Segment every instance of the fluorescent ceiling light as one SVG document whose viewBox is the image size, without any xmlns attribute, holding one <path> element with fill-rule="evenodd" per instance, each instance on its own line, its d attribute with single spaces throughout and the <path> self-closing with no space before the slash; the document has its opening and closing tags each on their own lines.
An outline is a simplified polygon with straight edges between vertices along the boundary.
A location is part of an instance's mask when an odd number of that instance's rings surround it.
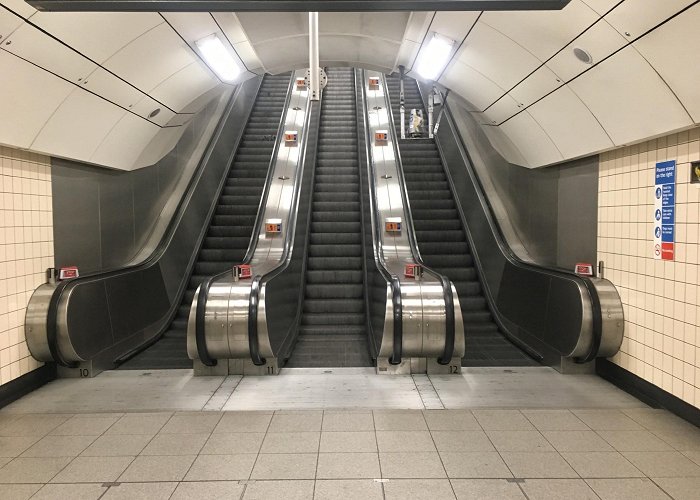
<svg viewBox="0 0 700 500">
<path fill-rule="evenodd" d="M 428 43 L 423 48 L 420 53 L 416 71 L 424 78 L 430 80 L 436 79 L 440 74 L 447 64 L 455 42 L 452 40 L 435 33 Z"/>
<path fill-rule="evenodd" d="M 208 65 L 223 81 L 231 82 L 240 74 L 241 70 L 233 57 L 216 34 L 213 34 L 194 42 Z"/>
</svg>

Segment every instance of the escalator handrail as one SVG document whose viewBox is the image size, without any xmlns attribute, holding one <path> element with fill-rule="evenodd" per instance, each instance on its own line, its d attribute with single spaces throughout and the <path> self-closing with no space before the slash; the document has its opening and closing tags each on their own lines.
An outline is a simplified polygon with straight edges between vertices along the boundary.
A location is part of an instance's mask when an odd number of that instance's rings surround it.
<svg viewBox="0 0 700 500">
<path fill-rule="evenodd" d="M 295 74 L 292 70 L 284 104 L 282 110 L 274 145 L 270 160 L 262 194 L 260 200 L 248 248 L 240 264 L 249 264 L 254 255 L 259 240 L 258 236 L 263 223 L 264 213 L 275 168 L 278 153 L 283 134 L 285 120 L 295 80 Z M 209 277 L 201 283 L 199 296 L 203 298 L 203 302 L 198 300 L 195 315 L 195 335 L 198 353 L 201 362 L 207 366 L 216 366 L 216 360 L 212 359 L 207 352 L 205 332 L 205 323 L 206 301 L 212 283 L 231 273 L 231 269 L 236 265 L 232 263 L 229 269 Z M 253 276 L 251 286 L 251 291 L 256 284 L 257 278 Z M 264 360 L 259 357 L 253 361 L 264 365 Z"/>
<path fill-rule="evenodd" d="M 393 351 L 389 363 L 396 366 L 402 362 L 403 342 L 403 319 L 402 308 L 401 285 L 399 277 L 388 269 L 383 256 L 381 227 L 377 220 L 379 211 L 377 201 L 376 185 L 374 181 L 376 170 L 369 145 L 370 141 L 367 115 L 365 90 L 364 86 L 365 76 L 364 70 L 360 70 L 360 88 L 361 102 L 363 111 L 362 118 L 363 133 L 367 163 L 370 174 L 368 178 L 373 235 L 373 247 L 378 270 L 391 286 L 393 311 Z"/>
<path fill-rule="evenodd" d="M 406 230 L 413 258 L 423 269 L 440 281 L 443 291 L 443 299 L 445 303 L 445 344 L 442 357 L 437 359 L 439 364 L 446 365 L 450 363 L 454 354 L 455 336 L 455 321 L 454 300 L 451 281 L 445 276 L 428 266 L 423 260 L 418 244 L 412 217 L 412 212 L 408 195 L 400 149 L 399 148 L 391 101 L 385 74 L 382 80 L 390 129 L 394 139 L 393 143 L 402 200 L 405 208 L 406 220 Z"/>
<path fill-rule="evenodd" d="M 473 165 L 473 161 L 463 138 L 458 130 L 449 104 L 445 104 L 445 117 L 448 121 L 457 139 L 457 144 L 464 159 L 470 177 L 475 186 L 480 202 L 484 209 L 487 222 L 504 257 L 515 267 L 549 275 L 556 278 L 566 279 L 575 283 L 583 284 L 589 295 L 592 312 L 592 342 L 589 351 L 585 356 L 574 359 L 579 363 L 591 361 L 597 357 L 602 340 L 603 333 L 601 304 L 596 288 L 592 280 L 565 269 L 525 261 L 518 256 L 508 244 L 499 222 L 493 215 L 494 211 L 481 181 Z M 444 154 L 439 140 L 436 135 L 435 142 L 444 165 Z M 495 302 L 488 286 L 485 286 L 489 300 L 496 311 Z M 445 168 L 446 176 L 454 193 L 454 184 L 449 171 Z M 510 338 L 515 338 L 498 318 L 499 325 Z M 461 206 L 457 204 L 460 216 L 465 227 L 465 219 Z M 475 251 L 474 260 L 480 268 L 480 263 Z M 424 97 L 419 87 L 419 93 L 424 103 Z"/>
<path fill-rule="evenodd" d="M 164 235 L 149 257 L 142 262 L 84 274 L 76 278 L 59 282 L 53 292 L 48 305 L 46 325 L 48 347 L 53 359 L 57 365 L 69 368 L 74 368 L 78 366 L 78 362 L 69 362 L 63 356 L 58 345 L 57 317 L 59 304 L 68 286 L 72 288 L 81 284 L 101 280 L 128 273 L 137 272 L 151 267 L 156 264 L 167 248 L 179 223 L 182 219 L 196 187 L 203 174 L 204 167 L 210 159 L 213 151 L 213 146 L 220 137 L 233 105 L 242 90 L 241 83 L 231 95 L 215 129 L 210 137 L 194 172 L 185 189 L 184 194 L 178 203 L 173 216 L 167 226 Z M 158 339 L 164 334 L 177 311 L 179 300 L 172 303 L 169 322 L 154 338 Z M 232 161 L 242 135 L 232 152 L 229 162 Z M 184 294 L 184 287 L 180 288 L 178 296 Z M 247 116 L 253 111 L 251 106 Z M 255 92 L 259 93 L 260 87 Z"/>
</svg>

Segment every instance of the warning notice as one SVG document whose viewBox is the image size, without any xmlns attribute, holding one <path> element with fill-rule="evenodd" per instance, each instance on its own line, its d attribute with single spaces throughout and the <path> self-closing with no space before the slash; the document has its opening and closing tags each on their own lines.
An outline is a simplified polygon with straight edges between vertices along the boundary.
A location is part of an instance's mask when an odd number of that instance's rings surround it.
<svg viewBox="0 0 700 500">
<path fill-rule="evenodd" d="M 675 247 L 675 204 L 676 182 L 676 160 L 656 163 L 654 194 L 654 259 L 674 260 Z"/>
</svg>

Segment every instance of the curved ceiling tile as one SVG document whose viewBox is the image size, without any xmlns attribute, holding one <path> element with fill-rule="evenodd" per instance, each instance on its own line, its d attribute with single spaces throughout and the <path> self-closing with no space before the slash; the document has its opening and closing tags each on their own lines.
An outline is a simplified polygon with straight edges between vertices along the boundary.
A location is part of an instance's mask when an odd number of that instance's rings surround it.
<svg viewBox="0 0 700 500">
<path fill-rule="evenodd" d="M 2 91 L 0 95 L 0 115 L 6 117 L 22 117 L 15 120 L 0 120 L 0 143 L 6 144 L 22 148 L 29 148 L 33 139 L 55 110 L 66 98 L 75 87 L 71 84 L 24 61 L 0 49 L 0 87 Z M 36 91 L 41 88 L 41 92 Z"/>
<path fill-rule="evenodd" d="M 590 111 L 568 87 L 564 86 L 532 106 L 528 110 L 533 117 L 542 127 L 556 145 L 565 158 L 572 158 L 613 147 L 613 143 Z"/>
<path fill-rule="evenodd" d="M 2 5 L 3 5 L 25 18 L 29 18 L 30 17 L 37 12 L 36 10 L 23 0 L 2 0 Z"/>
<path fill-rule="evenodd" d="M 58 156 L 66 157 L 84 161 L 88 161 L 103 140 L 126 111 L 77 87 L 54 113 L 31 145 L 32 149 Z"/>
<path fill-rule="evenodd" d="M 231 43 L 234 44 L 248 41 L 248 37 L 239 20 L 235 12 L 212 12 L 211 14 L 214 18 Z"/>
<path fill-rule="evenodd" d="M 478 21 L 467 39 L 459 56 L 459 61 L 475 69 L 503 88 L 510 89 L 516 84 L 539 66 L 541 62 L 529 52 L 501 33 Z"/>
<path fill-rule="evenodd" d="M 288 71 L 289 69 L 299 67 L 308 67 L 308 35 L 299 35 L 292 37 L 286 38 L 282 41 L 274 40 L 254 44 L 253 46 L 266 69 L 272 72 Z"/>
<path fill-rule="evenodd" d="M 435 17 L 432 22 L 431 29 L 445 36 L 454 40 L 459 44 L 467 34 L 479 17 L 479 12 L 436 12 Z"/>
<path fill-rule="evenodd" d="M 555 145 L 542 128 L 526 110 L 506 122 L 499 127 L 517 148 L 526 160 L 530 167 L 537 167 L 546 165 L 563 160 L 563 156 L 557 149 Z"/>
<path fill-rule="evenodd" d="M 629 42 L 606 22 L 601 20 L 546 63 L 548 67 L 565 82 L 570 80 L 584 71 L 588 70 L 591 66 L 579 60 L 574 54 L 574 48 L 582 48 L 590 54 L 594 64 L 599 62 Z"/>
<path fill-rule="evenodd" d="M 208 91 L 220 83 L 203 66 L 199 61 L 194 61 L 156 86 L 150 93 L 152 97 L 165 104 L 175 111 L 180 111 L 200 95 Z"/>
<path fill-rule="evenodd" d="M 515 99 L 509 95 L 505 95 L 482 114 L 485 122 L 492 125 L 497 125 L 521 111 L 521 107 Z"/>
<path fill-rule="evenodd" d="M 83 81 L 97 67 L 94 63 L 30 25 L 25 23 L 11 35 L 9 39 L 1 46 L 6 50 L 23 58 L 76 84 Z"/>
<path fill-rule="evenodd" d="M 308 34 L 308 14 L 295 12 L 280 13 L 252 12 L 241 12 L 236 14 L 242 26 L 254 46 L 258 43 L 281 38 Z"/>
<path fill-rule="evenodd" d="M 335 35 L 325 34 L 320 36 L 320 60 L 322 66 L 332 65 L 335 63 L 371 66 L 377 68 L 383 68 L 383 71 L 392 71 L 400 44 L 392 42 L 369 37 L 364 37 L 349 35 Z"/>
<path fill-rule="evenodd" d="M 583 0 L 584 4 L 585 3 L 598 14 L 601 16 L 605 15 L 605 14 L 618 4 L 622 0 Z"/>
<path fill-rule="evenodd" d="M 11 12 L 7 10 L 0 8 L 0 39 L 4 40 L 12 33 L 24 23 L 23 19 L 15 15 Z"/>
<path fill-rule="evenodd" d="M 86 89 L 103 97 L 127 109 L 132 107 L 144 97 L 144 94 L 122 80 L 105 70 L 98 67 L 83 83 Z"/>
<path fill-rule="evenodd" d="M 696 123 L 700 122 L 700 64 L 688 64 L 688 61 L 697 60 L 700 42 L 697 29 L 700 24 L 700 4 L 699 4 L 637 41 L 634 45 L 639 51 L 656 70 L 679 98 L 691 115 Z"/>
<path fill-rule="evenodd" d="M 522 46 L 543 61 L 555 54 L 562 47 L 569 43 L 599 18 L 595 12 L 580 0 L 572 0 L 563 10 L 537 11 L 493 11 L 484 13 L 479 20 L 504 34 Z"/>
<path fill-rule="evenodd" d="M 122 13 L 116 12 L 104 13 L 40 12 L 32 17 L 32 21 L 43 29 L 60 39 L 75 49 L 99 63 L 103 62 L 132 41 L 163 22 L 162 18 L 155 13 Z"/>
<path fill-rule="evenodd" d="M 695 2 L 695 0 L 627 0 L 611 11 L 605 18 L 608 22 L 622 34 L 629 33 L 630 39 L 634 39 L 642 35 L 657 25 L 680 11 L 689 5 Z"/>
<path fill-rule="evenodd" d="M 400 43 L 403 38 L 410 15 L 410 12 L 343 13 L 327 12 L 320 12 L 319 17 L 319 31 L 321 35 L 330 33 L 337 34 L 359 34 L 392 40 Z"/>
<path fill-rule="evenodd" d="M 471 103 L 473 107 L 472 111 L 482 111 L 506 92 L 495 83 L 474 69 L 464 64 L 459 61 L 455 61 L 446 69 L 439 83 L 452 90 Z"/>
<path fill-rule="evenodd" d="M 654 70 L 633 47 L 628 47 L 568 84 L 594 114 L 616 144 L 621 145 L 629 142 L 636 141 L 691 125 L 692 121 L 680 103 Z"/>
<path fill-rule="evenodd" d="M 481 127 L 491 144 L 507 161 L 516 165 L 528 166 L 528 163 L 509 138 L 505 134 L 499 126 L 488 126 Z"/>
<path fill-rule="evenodd" d="M 543 66 L 514 88 L 509 94 L 525 106 L 529 106 L 531 104 L 562 85 L 562 80 L 547 67 Z"/>
<path fill-rule="evenodd" d="M 142 90 L 148 92 L 175 73 L 196 61 L 196 57 L 189 48 L 167 23 L 163 23 L 132 42 L 106 61 L 104 66 Z"/>
<path fill-rule="evenodd" d="M 158 126 L 143 120 L 133 114 L 126 112 L 119 121 L 110 131 L 88 161 L 110 167 L 125 170 L 133 169 L 135 162 L 160 129 Z"/>
</svg>

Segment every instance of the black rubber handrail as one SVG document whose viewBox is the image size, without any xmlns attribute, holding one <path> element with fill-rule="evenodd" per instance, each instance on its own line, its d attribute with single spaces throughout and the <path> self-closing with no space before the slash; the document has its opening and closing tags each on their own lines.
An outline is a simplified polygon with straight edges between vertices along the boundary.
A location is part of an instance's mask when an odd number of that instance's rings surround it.
<svg viewBox="0 0 700 500">
<path fill-rule="evenodd" d="M 284 130 L 284 123 L 288 106 L 291 99 L 292 91 L 296 75 L 291 71 L 287 94 L 278 126 L 275 142 L 258 208 L 248 248 L 241 264 L 249 264 L 257 247 L 259 233 L 263 223 L 265 206 L 269 195 L 270 185 L 273 178 L 277 155 Z M 205 325 L 206 301 L 197 303 L 195 323 L 196 327 L 195 336 L 198 346 L 198 354 L 200 342 L 206 344 Z M 231 273 L 230 269 L 207 278 L 200 286 L 200 295 L 202 287 L 207 289 L 204 298 L 208 298 L 208 292 L 213 282 Z M 255 356 L 251 350 L 251 357 L 254 363 L 265 364 L 265 359 L 261 358 L 258 351 Z M 205 352 L 209 362 L 215 361 L 207 354 L 208 349 L 204 347 L 203 352 Z M 256 281 L 256 277 L 252 277 L 251 290 Z M 206 366 L 214 366 L 214 364 L 207 365 L 204 359 L 199 358 Z M 255 347 L 259 345 L 256 340 Z M 238 264 L 232 264 L 232 268 Z"/>
<path fill-rule="evenodd" d="M 366 98 L 364 86 L 365 76 L 364 70 L 360 70 L 360 88 L 362 108 L 362 122 L 364 133 L 365 152 L 369 171 L 368 182 L 369 186 L 370 204 L 373 222 L 373 246 L 378 270 L 390 285 L 392 293 L 393 319 L 393 345 L 392 354 L 388 361 L 393 365 L 401 364 L 403 349 L 403 320 L 401 290 L 401 284 L 397 275 L 388 270 L 383 257 L 381 225 L 378 219 L 378 210 L 375 177 L 375 167 L 369 146 L 370 140 L 366 104 Z"/>
<path fill-rule="evenodd" d="M 406 229 L 413 258 L 421 267 L 440 281 L 442 287 L 445 306 L 445 343 L 442 356 L 438 358 L 438 364 L 445 365 L 450 363 L 454 354 L 454 350 L 456 334 L 455 329 L 455 321 L 454 300 L 451 280 L 425 264 L 419 249 L 413 223 L 412 214 L 403 168 L 402 160 L 393 115 L 391 100 L 386 80 L 386 75 L 383 75 L 382 81 L 387 107 L 387 113 L 392 136 L 402 199 L 405 208 L 406 218 Z"/>
</svg>

